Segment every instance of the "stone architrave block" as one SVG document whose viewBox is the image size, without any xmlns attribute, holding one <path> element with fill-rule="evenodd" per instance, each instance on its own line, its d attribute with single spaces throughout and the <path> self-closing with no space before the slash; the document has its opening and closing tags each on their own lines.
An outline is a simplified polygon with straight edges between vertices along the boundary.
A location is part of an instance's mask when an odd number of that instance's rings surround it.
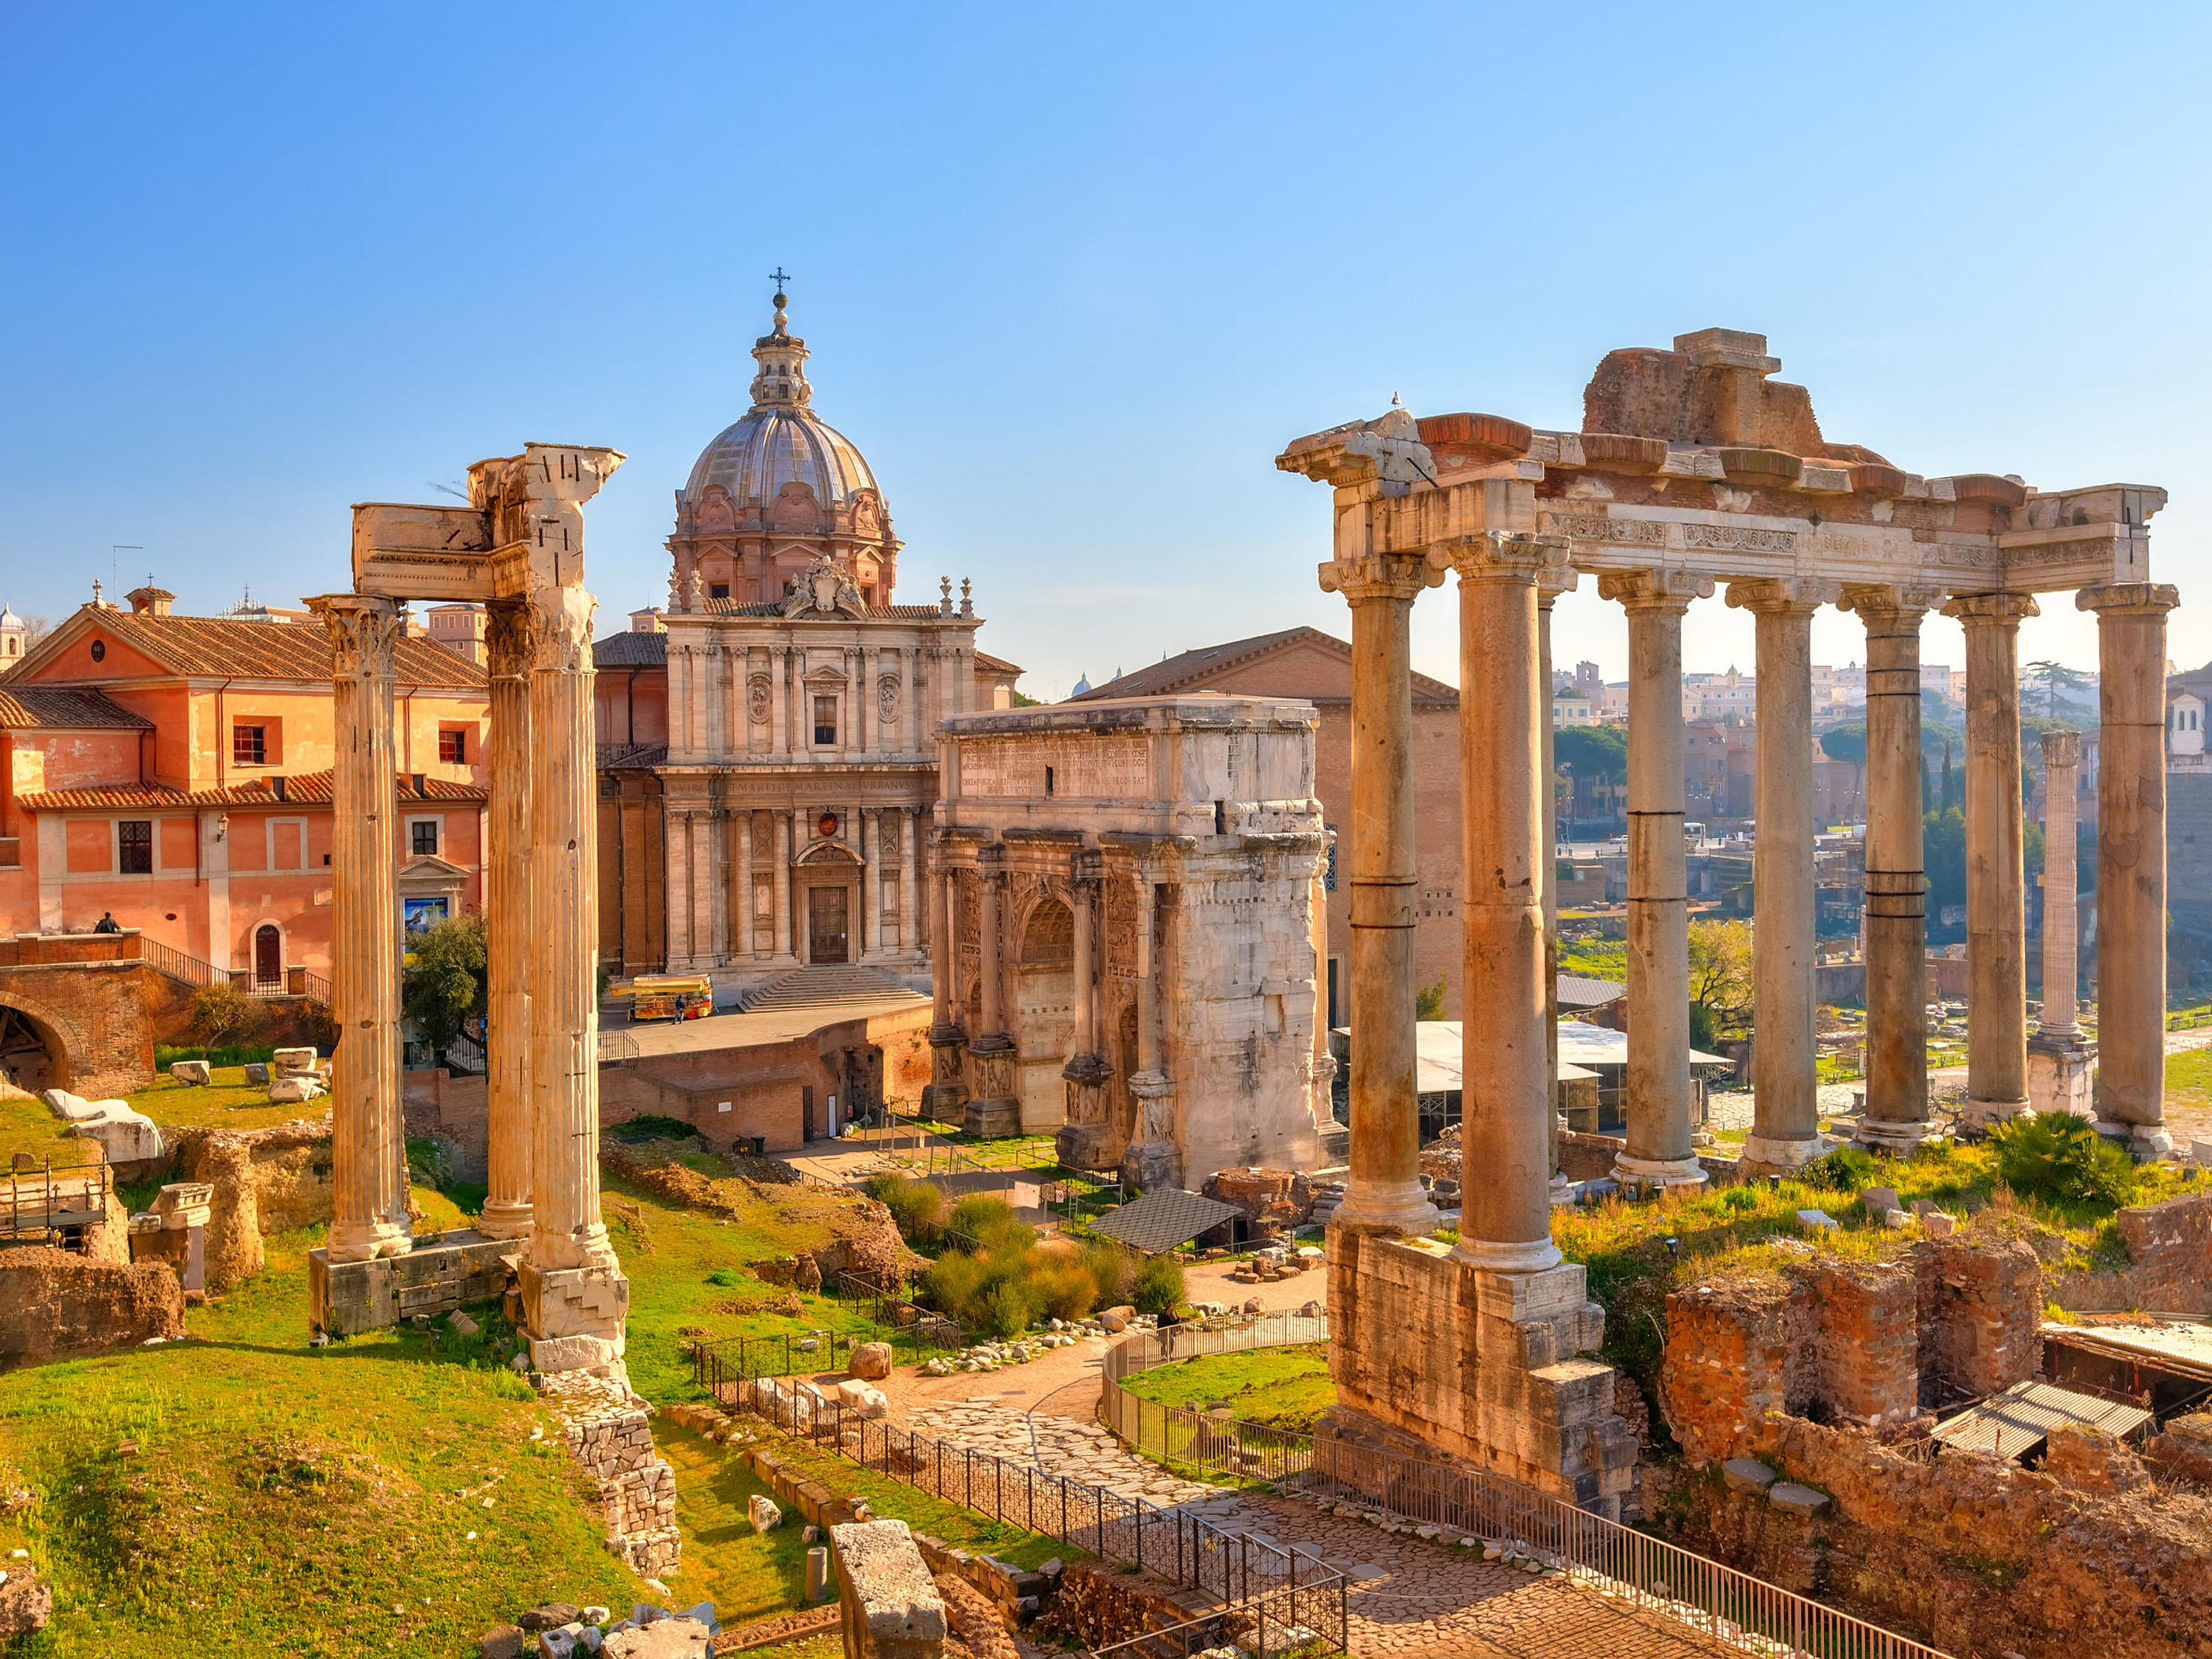
<svg viewBox="0 0 2212 1659">
<path fill-rule="evenodd" d="M 836 1524 L 830 1528 L 849 1653 L 858 1659 L 939 1659 L 950 1628 L 945 1606 L 908 1524 L 896 1519 Z"/>
<path fill-rule="evenodd" d="M 325 1094 L 329 1091 L 316 1077 L 307 1073 L 279 1076 L 268 1085 L 267 1097 L 273 1103 L 304 1103 Z"/>
<path fill-rule="evenodd" d="M 74 1122 L 88 1121 L 102 1115 L 112 1109 L 130 1110 L 126 1102 L 112 1099 L 93 1102 L 67 1091 L 56 1088 L 43 1091 L 40 1097 L 51 1109 L 64 1119 Z"/>
<path fill-rule="evenodd" d="M 168 1069 L 170 1076 L 178 1082 L 189 1085 L 204 1086 L 209 1084 L 210 1077 L 210 1067 L 206 1060 L 179 1060 L 172 1062 Z"/>
<path fill-rule="evenodd" d="M 276 1048 L 269 1063 L 272 1076 L 280 1077 L 313 1073 L 317 1069 L 318 1055 L 313 1047 L 290 1047 Z"/>
<path fill-rule="evenodd" d="M 606 1638 L 599 1651 L 604 1659 L 711 1659 L 714 1650 L 713 1633 L 707 1626 L 690 1617 L 678 1616 L 617 1632 Z"/>
<path fill-rule="evenodd" d="M 1808 1517 L 1817 1516 L 1829 1506 L 1831 1500 L 1826 1495 L 1801 1485 L 1786 1481 L 1775 1483 L 1768 1491 L 1769 1502 L 1776 1508 L 1786 1513 Z"/>
<path fill-rule="evenodd" d="M 1801 1227 L 1808 1231 L 1836 1231 L 1839 1224 L 1823 1210 L 1816 1208 L 1798 1210 L 1796 1213 L 1796 1219 Z"/>
<path fill-rule="evenodd" d="M 96 1103 L 96 1114 L 76 1119 L 66 1133 L 70 1136 L 99 1141 L 111 1166 L 157 1160 L 163 1155 L 164 1147 L 160 1130 L 151 1119 L 119 1100 Z"/>
<path fill-rule="evenodd" d="M 270 1067 L 265 1062 L 252 1062 L 244 1066 L 245 1083 L 252 1085 L 266 1085 L 270 1080 Z"/>
<path fill-rule="evenodd" d="M 748 1503 L 748 1521 L 757 1534 L 775 1528 L 781 1522 L 782 1514 L 781 1507 L 765 1494 L 754 1494 Z"/>
</svg>

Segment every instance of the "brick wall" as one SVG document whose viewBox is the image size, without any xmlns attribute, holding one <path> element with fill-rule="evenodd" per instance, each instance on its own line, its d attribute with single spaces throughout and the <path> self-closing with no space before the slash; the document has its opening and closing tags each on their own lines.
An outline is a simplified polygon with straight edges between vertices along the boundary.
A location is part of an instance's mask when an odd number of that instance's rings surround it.
<svg viewBox="0 0 2212 1659">
<path fill-rule="evenodd" d="M 144 1086 L 154 1077 L 153 1052 L 155 1042 L 179 1034 L 189 1019 L 190 991 L 167 976 L 137 962 L 0 966 L 0 1003 L 29 1016 L 49 1042 L 48 1075 L 36 1087 L 60 1086 L 90 1098 L 125 1095 Z"/>
<path fill-rule="evenodd" d="M 2064 1275 L 2057 1280 L 2051 1297 L 2063 1307 L 2075 1311 L 2137 1310 L 2212 1315 L 2212 1194 L 2200 1193 L 2119 1211 L 2114 1222 L 2130 1257 L 2130 1267 L 2116 1273 Z"/>
<path fill-rule="evenodd" d="M 1818 1321 L 1816 1389 L 1819 1401 L 1837 1418 L 1875 1427 L 1901 1422 L 1917 1414 L 1919 1355 L 1917 1274 L 1911 1264 L 1833 1262 L 1814 1268 L 1809 1279 Z"/>
</svg>

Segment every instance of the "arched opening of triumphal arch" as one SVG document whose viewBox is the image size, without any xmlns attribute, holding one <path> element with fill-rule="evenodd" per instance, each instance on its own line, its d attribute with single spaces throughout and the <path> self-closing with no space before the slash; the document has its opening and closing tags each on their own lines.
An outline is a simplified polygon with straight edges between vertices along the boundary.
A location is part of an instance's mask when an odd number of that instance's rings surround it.
<svg viewBox="0 0 2212 1659">
<path fill-rule="evenodd" d="M 1018 954 L 1011 966 L 1015 1039 L 1019 1056 L 1018 1086 L 1023 1130 L 1030 1133 L 1056 1127 L 1066 1119 L 1066 1085 L 1061 1073 L 1072 1053 L 1075 1028 L 1073 915 L 1065 902 L 1048 891 L 1038 896 L 1020 932 Z"/>
<path fill-rule="evenodd" d="M 48 1025 L 20 1008 L 0 1004 L 0 1079 L 23 1092 L 33 1093 L 49 1088 L 67 1087 L 74 1076 L 64 1044 Z"/>
</svg>

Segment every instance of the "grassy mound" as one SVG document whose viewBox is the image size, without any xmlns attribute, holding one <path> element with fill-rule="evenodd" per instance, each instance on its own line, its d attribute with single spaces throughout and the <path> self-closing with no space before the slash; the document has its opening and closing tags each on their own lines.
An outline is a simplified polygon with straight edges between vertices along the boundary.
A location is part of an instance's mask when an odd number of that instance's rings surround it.
<svg viewBox="0 0 2212 1659">
<path fill-rule="evenodd" d="M 1204 1411 L 1213 1401 L 1224 1401 L 1238 1421 L 1307 1432 L 1335 1401 L 1335 1389 L 1328 1369 L 1325 1343 L 1202 1357 L 1157 1367 L 1125 1380 L 1124 1387 L 1134 1395 L 1170 1406 Z"/>
</svg>

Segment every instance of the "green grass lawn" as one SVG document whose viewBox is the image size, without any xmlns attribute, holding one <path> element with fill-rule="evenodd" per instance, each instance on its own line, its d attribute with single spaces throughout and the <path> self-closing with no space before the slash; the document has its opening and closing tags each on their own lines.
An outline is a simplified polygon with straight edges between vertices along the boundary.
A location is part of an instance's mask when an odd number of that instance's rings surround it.
<svg viewBox="0 0 2212 1659">
<path fill-rule="evenodd" d="M 273 1104 L 267 1100 L 265 1086 L 246 1085 L 242 1067 L 218 1069 L 210 1086 L 191 1087 L 163 1076 L 125 1099 L 164 1128 L 215 1127 L 248 1129 L 326 1115 L 326 1103 Z M 58 1159 L 75 1159 L 81 1144 L 65 1136 L 68 1124 L 34 1097 L 0 1100 L 0 1161 L 20 1151 L 41 1158 L 52 1152 Z"/>
<path fill-rule="evenodd" d="M 2212 1109 L 2212 1048 L 2201 1048 L 2167 1058 L 2165 1105 L 2168 1110 L 2183 1109 L 2200 1111 Z"/>
<path fill-rule="evenodd" d="M 1335 1401 L 1335 1389 L 1328 1372 L 1325 1343 L 1195 1358 L 1157 1367 L 1127 1379 L 1124 1385 L 1131 1394 L 1172 1407 L 1204 1410 L 1215 1400 L 1224 1401 L 1238 1421 L 1307 1432 Z"/>
</svg>

